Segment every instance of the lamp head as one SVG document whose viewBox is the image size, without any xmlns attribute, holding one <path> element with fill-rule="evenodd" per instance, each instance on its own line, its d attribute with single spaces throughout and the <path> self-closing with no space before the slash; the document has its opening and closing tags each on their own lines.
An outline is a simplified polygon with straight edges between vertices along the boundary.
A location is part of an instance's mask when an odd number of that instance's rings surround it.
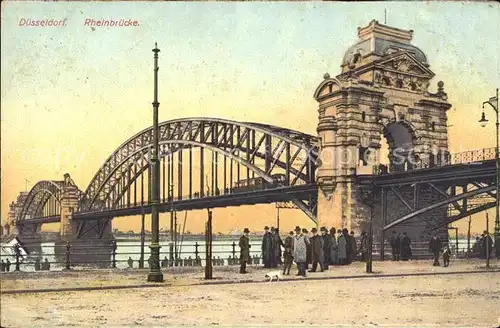
<svg viewBox="0 0 500 328">
<path fill-rule="evenodd" d="M 482 113 L 481 120 L 480 118 L 479 122 L 481 126 L 481 127 L 485 127 L 487 125 L 488 121 L 485 116 L 484 110 Z"/>
</svg>

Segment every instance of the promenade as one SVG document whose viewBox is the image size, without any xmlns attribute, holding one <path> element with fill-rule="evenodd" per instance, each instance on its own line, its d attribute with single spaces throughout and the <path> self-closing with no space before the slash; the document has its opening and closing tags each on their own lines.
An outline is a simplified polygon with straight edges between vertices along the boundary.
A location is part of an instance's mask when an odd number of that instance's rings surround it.
<svg viewBox="0 0 500 328">
<path fill-rule="evenodd" d="M 453 261 L 450 267 L 433 267 L 429 261 L 393 262 L 374 262 L 374 273 L 369 275 L 364 272 L 364 263 L 355 263 L 349 266 L 331 268 L 327 272 L 310 273 L 307 278 L 287 276 L 279 283 L 266 283 L 263 275 L 270 270 L 251 267 L 248 275 L 239 275 L 236 267 L 214 267 L 214 279 L 210 281 L 203 280 L 203 268 L 186 267 L 164 270 L 165 282 L 161 284 L 152 284 L 145 281 L 147 270 L 104 270 L 57 272 L 11 273 L 1 275 L 1 327 L 51 327 L 55 326 L 92 327 L 104 326 L 111 327 L 185 325 L 295 325 L 304 326 L 314 324 L 329 326 L 438 326 L 497 327 L 500 323 L 500 261 L 491 260 L 491 269 L 485 270 L 484 261 Z"/>
</svg>

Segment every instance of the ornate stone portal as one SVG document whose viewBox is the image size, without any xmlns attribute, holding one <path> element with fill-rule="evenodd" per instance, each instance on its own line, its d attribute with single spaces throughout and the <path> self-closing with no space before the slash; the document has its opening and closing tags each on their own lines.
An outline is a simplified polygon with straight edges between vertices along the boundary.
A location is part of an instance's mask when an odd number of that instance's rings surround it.
<svg viewBox="0 0 500 328">
<path fill-rule="evenodd" d="M 359 42 L 348 49 L 343 59 L 340 74 L 333 78 L 327 73 L 313 95 L 319 104 L 319 121 L 317 129 L 320 146 L 320 166 L 317 172 L 317 182 L 319 187 L 318 204 L 319 225 L 352 230 L 359 234 L 368 218 L 369 211 L 362 202 L 360 192 L 355 182 L 356 175 L 363 170 L 370 172 L 380 164 L 381 138 L 386 138 L 389 149 L 389 171 L 405 170 L 422 161 L 427 162 L 438 153 L 445 154 L 448 149 L 447 126 L 447 111 L 451 106 L 447 101 L 442 82 L 438 82 L 438 92 L 433 94 L 427 90 L 434 75 L 430 69 L 425 55 L 421 50 L 410 43 L 413 31 L 403 30 L 380 24 L 372 20 L 368 26 L 358 29 Z"/>
</svg>

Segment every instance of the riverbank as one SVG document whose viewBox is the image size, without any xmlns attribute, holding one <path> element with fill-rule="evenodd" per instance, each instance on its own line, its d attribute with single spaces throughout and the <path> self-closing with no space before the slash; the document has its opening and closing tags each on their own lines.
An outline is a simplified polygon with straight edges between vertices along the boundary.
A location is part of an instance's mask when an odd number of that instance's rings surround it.
<svg viewBox="0 0 500 328">
<path fill-rule="evenodd" d="M 285 276 L 283 282 L 267 284 L 263 275 L 270 270 L 253 268 L 248 275 L 239 275 L 236 268 L 216 268 L 213 281 L 204 281 L 202 268 L 171 268 L 164 272 L 165 282 L 157 288 L 137 288 L 121 290 L 111 290 L 17 294 L 11 295 L 3 294 L 1 300 L 1 319 L 3 327 L 39 327 L 66 326 L 87 327 L 104 326 L 119 327 L 136 325 L 155 326 L 178 325 L 247 325 L 294 324 L 303 326 L 312 324 L 337 325 L 434 326 L 460 326 L 495 327 L 500 315 L 500 263 L 496 260 L 491 262 L 490 273 L 484 272 L 484 262 L 474 261 L 454 261 L 450 267 L 433 267 L 429 261 L 393 262 L 375 262 L 373 278 L 366 278 L 363 263 L 355 263 L 350 266 L 336 267 L 322 273 L 310 273 L 307 278 Z M 146 281 L 147 270 L 93 270 L 95 271 L 11 273 L 1 275 L 1 293 L 8 291 L 41 288 L 127 286 L 150 286 Z"/>
</svg>

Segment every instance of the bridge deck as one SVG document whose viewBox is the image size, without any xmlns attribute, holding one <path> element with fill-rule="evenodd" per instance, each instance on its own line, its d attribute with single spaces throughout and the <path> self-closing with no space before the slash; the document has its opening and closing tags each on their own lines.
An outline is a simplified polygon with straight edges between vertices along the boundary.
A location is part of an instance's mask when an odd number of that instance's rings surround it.
<svg viewBox="0 0 500 328">
<path fill-rule="evenodd" d="M 176 200 L 172 203 L 161 203 L 159 207 L 160 212 L 167 212 L 171 211 L 172 207 L 177 211 L 236 206 L 272 203 L 289 201 L 293 199 L 308 200 L 317 190 L 316 184 L 308 184 L 295 186 L 237 193 L 206 197 Z M 113 217 L 139 215 L 143 213 L 147 214 L 151 213 L 151 203 L 146 203 L 143 205 L 139 204 L 124 208 L 119 208 L 109 209 L 97 212 L 80 213 L 74 212 L 74 220 L 91 220 L 104 217 Z M 59 222 L 60 218 L 58 216 L 48 217 L 27 220 L 21 224 L 41 224 Z"/>
<path fill-rule="evenodd" d="M 445 181 L 454 180 L 458 182 L 462 180 L 472 180 L 479 181 L 482 179 L 489 179 L 495 176 L 496 169 L 494 160 L 488 160 L 484 161 L 465 164 L 457 164 L 446 166 L 422 169 L 411 171 L 397 172 L 380 175 L 376 175 L 374 181 L 376 186 L 384 187 L 417 183 L 423 183 Z M 372 183 L 373 175 L 358 175 L 357 178 L 359 183 L 363 185 L 369 185 Z"/>
</svg>

